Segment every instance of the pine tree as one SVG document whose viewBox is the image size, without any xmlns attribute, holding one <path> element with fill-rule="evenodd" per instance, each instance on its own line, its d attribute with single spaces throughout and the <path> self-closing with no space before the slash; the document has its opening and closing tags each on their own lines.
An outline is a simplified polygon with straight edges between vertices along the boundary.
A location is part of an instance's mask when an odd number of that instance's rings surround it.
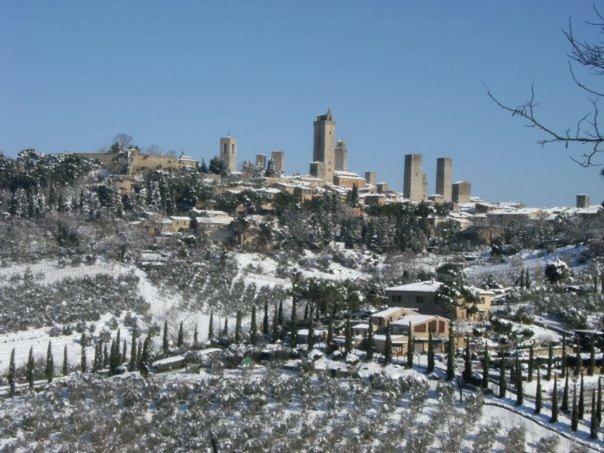
<svg viewBox="0 0 604 453">
<path fill-rule="evenodd" d="M 262 331 L 263 335 L 268 336 L 269 332 L 269 326 L 268 305 L 268 301 L 265 300 L 264 309 L 264 314 L 263 318 Z"/>
<path fill-rule="evenodd" d="M 447 369 L 446 373 L 447 375 L 446 379 L 450 381 L 454 378 L 454 355 L 455 351 L 454 340 L 453 328 L 450 323 L 449 330 L 449 338 L 447 348 Z"/>
<path fill-rule="evenodd" d="M 464 369 L 462 377 L 465 382 L 469 382 L 472 377 L 472 367 L 471 360 L 470 345 L 470 341 L 468 337 L 466 337 L 466 343 L 464 357 Z"/>
<path fill-rule="evenodd" d="M 569 409 L 569 380 L 568 373 L 566 373 L 565 378 L 565 382 L 563 390 L 562 399 L 560 407 L 561 412 L 567 412 Z"/>
<path fill-rule="evenodd" d="M 566 337 L 565 333 L 563 333 L 562 346 L 562 351 L 561 372 L 561 377 L 564 378 L 566 374 L 567 361 L 566 348 Z"/>
<path fill-rule="evenodd" d="M 535 405 L 535 413 L 538 414 L 541 412 L 542 406 L 542 391 L 540 375 L 540 371 L 538 369 L 537 374 L 537 384 L 536 388 Z"/>
<path fill-rule="evenodd" d="M 501 358 L 499 366 L 499 380 L 498 384 L 499 388 L 499 397 L 501 398 L 505 398 L 507 389 L 506 374 L 505 361 L 503 353 L 503 351 L 501 351 Z"/>
<path fill-rule="evenodd" d="M 434 369 L 435 363 L 434 347 L 433 340 L 432 332 L 429 332 L 428 342 L 427 361 L 427 373 L 432 373 Z"/>
<path fill-rule="evenodd" d="M 252 306 L 251 318 L 250 329 L 250 344 L 252 345 L 256 345 L 257 340 L 257 336 L 256 315 L 256 310 L 255 306 Z"/>
<path fill-rule="evenodd" d="M 583 374 L 581 371 L 580 383 L 580 387 L 578 405 L 578 417 L 581 421 L 582 420 L 584 416 L 584 383 Z"/>
<path fill-rule="evenodd" d="M 290 345 L 291 348 L 296 348 L 298 343 L 297 330 L 297 318 L 296 299 L 294 296 L 292 303 L 291 322 Z"/>
<path fill-rule="evenodd" d="M 177 339 L 177 347 L 180 348 L 184 345 L 184 333 L 183 322 L 181 321 L 179 325 L 179 327 Z"/>
<path fill-rule="evenodd" d="M 211 343 L 213 341 L 214 335 L 214 326 L 213 315 L 213 311 L 210 312 L 210 313 L 208 329 L 208 337 L 207 335 L 208 341 Z"/>
<path fill-rule="evenodd" d="M 489 371 L 490 365 L 490 358 L 488 352 L 487 343 L 485 342 L 484 352 L 483 357 L 483 363 L 482 384 L 482 388 L 486 389 L 488 386 Z"/>
<path fill-rule="evenodd" d="M 236 315 L 236 319 L 235 338 L 235 342 L 236 344 L 240 344 L 241 340 L 241 312 L 238 308 Z"/>
<path fill-rule="evenodd" d="M 386 335 L 384 349 L 384 362 L 389 364 L 392 360 L 392 342 L 391 337 L 390 326 L 389 326 L 387 327 L 386 328 Z"/>
<path fill-rule="evenodd" d="M 578 416 L 576 392 L 576 384 L 575 382 L 574 386 L 571 417 L 571 430 L 576 433 L 578 426 Z"/>
<path fill-rule="evenodd" d="M 331 354 L 333 346 L 333 325 L 334 315 L 334 311 L 332 308 L 328 322 L 328 326 L 326 344 L 326 350 L 327 354 Z"/>
<path fill-rule="evenodd" d="M 410 322 L 408 326 L 407 345 L 407 354 L 406 367 L 408 368 L 412 368 L 413 366 L 414 350 L 414 339 L 412 335 L 412 327 Z"/>
<path fill-rule="evenodd" d="M 517 398 L 516 401 L 516 405 L 522 405 L 523 403 L 523 380 L 520 365 L 518 358 L 516 360 L 517 364 L 516 371 L 516 380 L 517 378 L 516 387 L 516 394 Z"/>
<path fill-rule="evenodd" d="M 552 394 L 551 407 L 551 415 L 550 422 L 553 423 L 558 421 L 558 413 L 559 409 L 558 405 L 557 386 L 557 381 L 558 377 L 555 373 L 554 378 L 554 385 Z"/>
<path fill-rule="evenodd" d="M 33 347 L 31 348 L 30 349 L 28 359 L 26 367 L 26 376 L 29 386 L 30 390 L 34 388 L 34 383 L 35 363 L 33 351 Z"/>
<path fill-rule="evenodd" d="M 551 341 L 550 340 L 548 347 L 547 373 L 546 377 L 548 381 L 551 380 L 552 374 L 553 354 L 553 346 Z"/>
<path fill-rule="evenodd" d="M 529 348 L 529 352 L 528 373 L 527 380 L 528 382 L 532 382 L 533 377 L 534 359 L 534 346 L 532 342 Z"/>
<path fill-rule="evenodd" d="M 350 326 L 350 319 L 347 319 L 345 327 L 345 353 L 347 354 L 351 353 L 352 349 L 352 330 Z"/>
<path fill-rule="evenodd" d="M 7 378 L 9 385 L 9 395 L 13 397 L 16 393 L 16 376 L 15 353 L 15 349 L 13 348 L 11 352 L 8 373 Z"/>
<path fill-rule="evenodd" d="M 595 389 L 592 393 L 591 411 L 590 428 L 590 439 L 598 439 L 598 431 L 599 427 L 598 416 L 596 412 L 596 406 Z"/>
<path fill-rule="evenodd" d="M 54 360 L 52 352 L 52 345 L 51 341 L 49 341 L 47 351 L 45 370 L 45 376 L 49 384 L 50 383 L 51 383 L 54 377 Z"/>
<path fill-rule="evenodd" d="M 366 357 L 369 362 L 373 359 L 373 353 L 375 348 L 373 332 L 373 320 L 370 316 L 368 327 L 367 340 L 367 353 Z"/>
<path fill-rule="evenodd" d="M 590 359 L 588 369 L 588 374 L 589 376 L 593 376 L 595 371 L 595 344 L 593 335 L 592 335 L 590 343 Z"/>
<path fill-rule="evenodd" d="M 283 326 L 284 321 L 283 308 L 282 301 L 279 301 L 278 310 L 278 324 L 279 326 Z"/>
<path fill-rule="evenodd" d="M 198 326 L 196 323 L 195 325 L 193 337 L 193 347 L 195 350 L 198 346 Z"/>
<path fill-rule="evenodd" d="M 162 346 L 162 350 L 164 355 L 168 355 L 170 351 L 169 350 L 168 328 L 168 326 L 167 319 L 164 323 L 163 331 Z"/>
<path fill-rule="evenodd" d="M 68 373 L 68 356 L 67 345 L 64 345 L 63 357 L 62 374 L 64 376 L 66 376 Z"/>
<path fill-rule="evenodd" d="M 87 363 L 86 348 L 85 343 L 82 343 L 81 346 L 80 370 L 82 373 L 86 373 L 88 368 Z"/>
</svg>

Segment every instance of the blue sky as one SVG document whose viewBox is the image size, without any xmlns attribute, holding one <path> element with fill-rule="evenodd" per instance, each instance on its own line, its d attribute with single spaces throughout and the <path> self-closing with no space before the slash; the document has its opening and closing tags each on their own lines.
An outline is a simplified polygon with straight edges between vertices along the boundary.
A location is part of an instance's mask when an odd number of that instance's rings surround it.
<svg viewBox="0 0 604 453">
<path fill-rule="evenodd" d="M 595 169 L 582 169 L 568 159 L 569 151 L 556 144 L 542 150 L 535 142 L 539 135 L 497 108 L 485 95 L 485 83 L 510 104 L 520 102 L 534 81 L 545 121 L 564 129 L 590 110 L 589 100 L 570 80 L 567 67 L 568 45 L 560 31 L 572 15 L 581 35 L 593 39 L 594 33 L 581 22 L 592 17 L 591 2 L 549 0 L 452 2 L 284 1 L 72 2 L 3 1 L 0 5 L 0 148 L 10 156 L 29 146 L 45 152 L 98 150 L 120 132 L 129 133 L 142 148 L 153 145 L 207 160 L 218 151 L 218 138 L 229 132 L 239 140 L 240 161 L 277 148 L 285 150 L 287 171 L 307 172 L 312 155 L 312 123 L 315 115 L 331 107 L 336 119 L 338 136 L 348 141 L 350 168 L 355 171 L 376 170 L 378 177 L 400 190 L 404 153 L 423 153 L 430 193 L 434 191 L 435 157 L 449 154 L 454 160 L 454 178 L 472 181 L 474 193 L 491 200 L 522 200 L 531 205 L 573 204 L 576 192 L 589 193 L 595 203 L 604 200 L 604 180 Z"/>
</svg>

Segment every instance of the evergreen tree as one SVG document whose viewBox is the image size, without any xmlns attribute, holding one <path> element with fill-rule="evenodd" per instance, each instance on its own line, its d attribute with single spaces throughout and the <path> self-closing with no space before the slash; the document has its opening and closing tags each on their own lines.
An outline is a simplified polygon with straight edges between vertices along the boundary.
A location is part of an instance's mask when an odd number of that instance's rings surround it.
<svg viewBox="0 0 604 453">
<path fill-rule="evenodd" d="M 314 346 L 314 338 L 313 317 L 313 306 L 311 306 L 310 309 L 310 315 L 308 333 L 308 351 L 312 350 Z"/>
<path fill-rule="evenodd" d="M 598 431 L 599 427 L 598 416 L 596 410 L 596 406 L 595 389 L 592 393 L 591 411 L 590 428 L 590 439 L 598 439 Z"/>
<path fill-rule="evenodd" d="M 356 184 L 353 184 L 349 197 L 349 202 L 350 206 L 356 206 L 358 203 L 358 188 Z"/>
<path fill-rule="evenodd" d="M 592 335 L 590 343 L 590 359 L 588 369 L 588 374 L 589 376 L 593 376 L 595 371 L 595 347 L 594 336 Z"/>
<path fill-rule="evenodd" d="M 81 343 L 81 353 L 80 366 L 80 370 L 83 374 L 87 372 L 87 363 L 86 348 L 85 343 Z"/>
<path fill-rule="evenodd" d="M 550 340 L 548 347 L 548 352 L 547 369 L 547 373 L 546 377 L 548 381 L 551 380 L 552 375 L 553 355 L 553 346 L 551 341 Z"/>
<path fill-rule="evenodd" d="M 391 337 L 390 326 L 386 326 L 386 334 L 384 350 L 384 362 L 389 364 L 392 360 L 392 344 Z"/>
<path fill-rule="evenodd" d="M 66 376 L 68 373 L 68 356 L 67 345 L 64 345 L 63 357 L 62 374 L 64 376 Z"/>
<path fill-rule="evenodd" d="M 528 373 L 527 380 L 528 382 L 532 382 L 533 377 L 534 359 L 534 346 L 532 342 L 529 348 L 529 352 Z"/>
<path fill-rule="evenodd" d="M 143 341 L 139 339 L 137 342 L 136 351 L 136 369 L 139 371 L 143 360 L 143 353 L 144 341 Z"/>
<path fill-rule="evenodd" d="M 571 421 L 571 430 L 576 433 L 578 426 L 578 418 L 577 401 L 576 388 L 576 384 L 575 382 L 574 387 L 572 404 Z"/>
<path fill-rule="evenodd" d="M 516 380 L 517 378 L 516 387 L 516 394 L 517 398 L 516 401 L 516 405 L 522 405 L 523 403 L 523 382 L 521 370 L 520 365 L 518 358 L 516 360 L 517 364 L 516 371 Z"/>
<path fill-rule="evenodd" d="M 193 338 L 193 347 L 195 350 L 198 346 L 198 326 L 199 325 L 195 324 Z"/>
<path fill-rule="evenodd" d="M 308 318 L 308 307 L 309 309 L 308 302 L 305 306 L 304 313 L 304 320 L 306 321 Z"/>
<path fill-rule="evenodd" d="M 262 327 L 262 331 L 263 335 L 268 336 L 269 332 L 269 325 L 268 306 L 268 302 L 269 301 L 265 300 L 264 309 L 264 314 Z"/>
<path fill-rule="evenodd" d="M 577 343 L 575 350 L 575 361 L 574 372 L 574 376 L 579 376 L 580 372 L 581 369 L 582 361 L 580 354 L 580 348 L 578 344 Z"/>
<path fill-rule="evenodd" d="M 488 386 L 489 371 L 490 365 L 490 358 L 488 352 L 487 344 L 485 340 L 485 344 L 483 356 L 483 363 L 482 384 L 482 388 L 486 389 Z"/>
<path fill-rule="evenodd" d="M 472 375 L 471 353 L 470 352 L 470 341 L 468 337 L 466 337 L 466 343 L 464 357 L 464 369 L 462 377 L 465 382 L 470 382 Z"/>
<path fill-rule="evenodd" d="M 207 335 L 208 341 L 211 343 L 213 341 L 214 335 L 214 326 L 213 315 L 213 311 L 210 312 L 208 331 L 208 337 Z"/>
<path fill-rule="evenodd" d="M 515 386 L 516 384 L 516 361 L 514 360 L 510 360 L 510 385 Z"/>
<path fill-rule="evenodd" d="M 412 368 L 413 366 L 414 344 L 414 339 L 412 335 L 412 327 L 410 322 L 408 327 L 407 344 L 407 354 L 406 367 L 408 368 Z"/>
<path fill-rule="evenodd" d="M 352 349 L 352 330 L 350 324 L 350 319 L 347 319 L 345 327 L 345 353 L 347 354 L 351 353 Z"/>
<path fill-rule="evenodd" d="M 522 288 L 522 290 L 525 286 L 525 273 L 523 268 L 521 271 L 521 273 L 519 283 L 520 288 Z"/>
<path fill-rule="evenodd" d="M 499 397 L 503 399 L 506 395 L 507 387 L 506 376 L 505 359 L 504 361 L 503 350 L 501 353 L 501 358 L 499 368 Z"/>
<path fill-rule="evenodd" d="M 529 269 L 526 269 L 525 283 L 525 287 L 526 289 L 530 289 L 531 285 L 531 280 L 530 273 Z"/>
<path fill-rule="evenodd" d="M 583 374 L 581 371 L 580 383 L 580 387 L 578 405 L 578 417 L 581 421 L 582 420 L 584 416 L 584 383 Z"/>
<path fill-rule="evenodd" d="M 204 174 L 206 174 L 208 173 L 208 169 L 207 164 L 206 164 L 204 159 L 202 157 L 201 165 L 200 163 L 199 171 Z"/>
<path fill-rule="evenodd" d="M 180 348 L 184 345 L 184 333 L 183 322 L 181 321 L 179 325 L 179 327 L 177 339 L 177 347 Z"/>
<path fill-rule="evenodd" d="M 292 301 L 291 323 L 290 344 L 290 348 L 296 348 L 298 339 L 297 336 L 297 317 L 296 300 L 295 295 Z"/>
<path fill-rule="evenodd" d="M 272 333 L 272 340 L 275 341 L 278 339 L 279 335 L 278 311 L 278 307 L 276 306 L 275 306 L 273 315 L 272 330 L 271 335 Z"/>
<path fill-rule="evenodd" d="M 116 343 L 117 349 L 116 358 L 116 362 L 118 365 L 118 367 L 120 363 L 121 365 L 122 359 L 119 348 L 121 344 L 121 330 L 119 327 L 117 332 L 116 339 Z"/>
<path fill-rule="evenodd" d="M 222 333 L 222 335 L 224 338 L 228 338 L 228 317 L 225 317 L 224 325 Z"/>
<path fill-rule="evenodd" d="M 11 352 L 8 371 L 7 378 L 9 385 L 9 395 L 13 397 L 16 393 L 16 376 L 15 353 L 15 349 L 13 348 Z"/>
<path fill-rule="evenodd" d="M 109 355 L 108 350 L 107 343 L 104 343 L 103 345 L 102 360 L 102 368 L 107 368 L 109 365 Z"/>
<path fill-rule="evenodd" d="M 45 376 L 49 384 L 50 383 L 51 383 L 54 377 L 54 360 L 52 352 L 52 345 L 51 341 L 49 341 L 47 351 L 45 370 Z"/>
<path fill-rule="evenodd" d="M 256 345 L 257 341 L 257 335 L 256 314 L 256 307 L 252 306 L 251 318 L 250 329 L 250 342 L 252 345 Z"/>
<path fill-rule="evenodd" d="M 601 424 L 602 418 L 602 383 L 601 385 L 602 379 L 598 379 L 598 385 L 597 406 L 597 410 L 596 410 L 598 425 L 598 427 L 600 422 Z"/>
<path fill-rule="evenodd" d="M 119 363 L 119 344 L 114 340 L 111 344 L 110 348 L 109 369 L 110 375 L 116 375 L 118 371 Z"/>
<path fill-rule="evenodd" d="M 555 373 L 554 378 L 554 385 L 552 394 L 551 407 L 551 415 L 550 422 L 553 423 L 558 421 L 558 413 L 559 409 L 558 405 L 557 386 L 557 379 L 558 377 Z"/>
<path fill-rule="evenodd" d="M 150 343 L 151 339 L 150 335 L 147 335 L 143 343 L 141 355 L 139 362 L 139 369 L 144 365 L 142 364 L 146 364 L 149 362 L 150 358 Z M 136 347 L 140 350 L 142 348 Z"/>
<path fill-rule="evenodd" d="M 542 406 L 542 391 L 540 375 L 540 371 L 538 369 L 537 374 L 537 384 L 536 388 L 535 405 L 535 413 L 538 414 L 541 412 Z"/>
<path fill-rule="evenodd" d="M 328 326 L 326 344 L 326 350 L 327 354 L 331 354 L 333 346 L 333 325 L 334 311 L 332 308 L 328 322 Z"/>
<path fill-rule="evenodd" d="M 238 308 L 236 315 L 236 319 L 235 338 L 235 342 L 236 344 L 240 344 L 241 340 L 241 312 Z"/>
<path fill-rule="evenodd" d="M 565 333 L 563 333 L 562 346 L 562 350 L 561 371 L 561 377 L 564 378 L 566 374 L 567 361 L 566 348 L 566 337 Z"/>
<path fill-rule="evenodd" d="M 123 341 L 123 345 L 122 352 L 120 357 L 121 359 L 120 361 L 120 365 L 124 363 L 126 361 L 127 355 L 127 341 L 125 338 Z"/>
<path fill-rule="evenodd" d="M 447 348 L 447 364 L 446 379 L 450 381 L 454 378 L 454 356 L 455 352 L 454 337 L 453 328 L 450 323 L 449 332 L 449 336 Z"/>
<path fill-rule="evenodd" d="M 138 368 L 138 358 L 137 341 L 138 333 L 136 327 L 132 330 L 131 345 L 131 349 L 130 360 L 128 366 L 128 370 L 132 372 Z"/>
<path fill-rule="evenodd" d="M 31 348 L 30 349 L 28 359 L 26 367 L 26 376 L 29 386 L 30 390 L 34 388 L 34 383 L 35 363 L 33 351 L 33 347 Z"/>
<path fill-rule="evenodd" d="M 284 321 L 283 308 L 282 302 L 280 299 L 278 307 L 278 324 L 279 326 L 283 326 Z"/>
<path fill-rule="evenodd" d="M 434 369 L 435 363 L 435 359 L 434 348 L 432 332 L 429 332 L 428 344 L 427 359 L 427 373 L 432 373 Z"/>
<path fill-rule="evenodd" d="M 563 390 L 562 399 L 560 407 L 561 412 L 567 412 L 569 409 L 569 380 L 568 373 L 566 373 L 565 376 L 565 382 Z"/>
<path fill-rule="evenodd" d="M 369 362 L 373 359 L 373 355 L 375 347 L 374 341 L 373 328 L 373 320 L 370 316 L 369 320 L 367 338 L 367 353 L 366 357 Z"/>
<path fill-rule="evenodd" d="M 168 355 L 170 352 L 169 347 L 168 330 L 168 326 L 167 319 L 164 323 L 163 330 L 162 346 L 162 350 L 164 355 Z"/>
</svg>

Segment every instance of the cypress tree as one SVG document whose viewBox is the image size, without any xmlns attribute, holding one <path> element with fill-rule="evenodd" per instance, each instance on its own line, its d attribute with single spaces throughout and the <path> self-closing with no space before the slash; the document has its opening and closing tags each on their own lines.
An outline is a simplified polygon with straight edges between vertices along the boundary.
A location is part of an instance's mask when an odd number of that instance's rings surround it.
<svg viewBox="0 0 604 453">
<path fill-rule="evenodd" d="M 64 345 L 63 358 L 62 371 L 62 375 L 65 376 L 68 374 L 68 356 L 67 345 Z"/>
<path fill-rule="evenodd" d="M 560 407 L 560 411 L 567 412 L 569 408 L 569 382 L 568 373 L 566 373 L 565 378 L 565 382 L 563 390 L 562 399 Z"/>
<path fill-rule="evenodd" d="M 120 365 L 124 362 L 126 361 L 127 355 L 127 341 L 125 338 L 123 341 L 123 346 L 121 356 Z"/>
<path fill-rule="evenodd" d="M 119 360 L 118 358 L 119 354 L 119 344 L 117 344 L 115 340 L 113 340 L 110 347 L 109 366 L 109 371 L 110 375 L 116 375 L 117 373 L 118 364 Z"/>
<path fill-rule="evenodd" d="M 446 379 L 450 381 L 454 378 L 454 354 L 455 350 L 453 328 L 451 324 L 449 326 L 449 338 L 447 346 L 447 364 Z"/>
<path fill-rule="evenodd" d="M 414 339 L 412 335 L 412 327 L 410 322 L 408 327 L 407 344 L 407 354 L 406 367 L 408 368 L 412 368 L 413 366 L 414 344 Z"/>
<path fill-rule="evenodd" d="M 222 333 L 223 337 L 228 338 L 228 317 L 225 317 L 224 325 Z"/>
<path fill-rule="evenodd" d="M 99 369 L 100 353 L 100 339 L 99 342 L 95 344 L 93 360 L 92 365 L 92 371 L 95 372 Z"/>
<path fill-rule="evenodd" d="M 256 315 L 256 310 L 255 306 L 252 306 L 251 318 L 250 331 L 250 344 L 255 345 L 257 341 L 257 336 Z"/>
<path fill-rule="evenodd" d="M 333 346 L 333 324 L 334 312 L 333 308 L 332 308 L 329 319 L 328 320 L 328 326 L 326 344 L 326 350 L 327 354 L 331 354 Z"/>
<path fill-rule="evenodd" d="M 136 351 L 136 370 L 140 370 L 142 362 L 143 362 L 143 353 L 144 341 L 143 341 L 139 339 L 137 342 Z"/>
<path fill-rule="evenodd" d="M 313 308 L 311 305 L 310 310 L 310 315 L 308 333 L 308 337 L 307 341 L 308 347 L 308 351 L 312 350 L 314 346 L 314 338 L 313 317 Z"/>
<path fill-rule="evenodd" d="M 193 338 L 193 347 L 195 350 L 198 346 L 198 326 L 199 325 L 195 324 Z"/>
<path fill-rule="evenodd" d="M 350 319 L 347 319 L 345 327 L 345 353 L 347 354 L 351 352 L 352 350 L 352 330 L 350 327 Z"/>
<path fill-rule="evenodd" d="M 503 350 L 501 353 L 501 359 L 499 369 L 499 397 L 503 399 L 506 395 L 507 387 L 506 376 L 505 359 L 504 361 Z"/>
<path fill-rule="evenodd" d="M 583 419 L 584 415 L 584 383 L 583 374 L 581 371 L 580 386 L 578 405 L 578 419 Z"/>
<path fill-rule="evenodd" d="M 45 376 L 49 384 L 50 383 L 51 383 L 54 377 L 54 360 L 52 352 L 52 345 L 51 341 L 49 341 L 47 351 L 45 370 Z"/>
<path fill-rule="evenodd" d="M 540 372 L 538 369 L 537 374 L 537 384 L 536 388 L 535 405 L 535 413 L 538 414 L 541 412 L 542 406 L 542 390 L 540 376 Z"/>
<path fill-rule="evenodd" d="M 528 382 L 532 382 L 533 377 L 534 359 L 534 347 L 532 342 L 529 348 L 529 352 L 528 373 L 527 380 Z"/>
<path fill-rule="evenodd" d="M 392 343 L 391 339 L 390 326 L 389 326 L 387 327 L 386 328 L 386 335 L 384 349 L 384 362 L 389 364 L 392 360 Z"/>
<path fill-rule="evenodd" d="M 35 363 L 33 351 L 33 347 L 31 348 L 30 349 L 28 359 L 26 367 L 26 376 L 29 386 L 30 390 L 34 388 L 34 381 Z"/>
<path fill-rule="evenodd" d="M 516 405 L 522 405 L 523 403 L 523 382 L 521 370 L 520 365 L 520 363 L 517 357 L 516 362 L 517 362 L 516 375 L 517 382 L 516 383 L 516 394 L 517 398 L 516 401 Z"/>
<path fill-rule="evenodd" d="M 292 348 L 296 348 L 298 339 L 297 336 L 297 319 L 296 298 L 294 297 L 292 301 L 291 324 L 290 343 L 290 347 Z"/>
<path fill-rule="evenodd" d="M 183 322 L 181 321 L 179 325 L 179 327 L 177 339 L 177 347 L 180 348 L 183 346 L 184 342 L 184 333 Z"/>
<path fill-rule="evenodd" d="M 526 289 L 530 289 L 531 285 L 531 280 L 530 273 L 529 269 L 526 269 L 525 284 Z"/>
<path fill-rule="evenodd" d="M 104 343 L 103 348 L 103 361 L 102 366 L 103 368 L 107 368 L 109 365 L 109 355 L 108 350 L 107 343 Z"/>
<path fill-rule="evenodd" d="M 602 388 L 601 379 L 598 379 L 598 388 L 597 403 L 597 407 L 596 411 L 598 424 L 598 427 L 600 422 L 601 424 L 602 410 Z"/>
<path fill-rule="evenodd" d="M 262 331 L 263 335 L 268 336 L 269 332 L 269 326 L 268 305 L 268 301 L 265 301 L 264 308 L 264 314 L 262 327 Z"/>
<path fill-rule="evenodd" d="M 141 368 L 143 364 L 147 364 L 150 358 L 150 335 L 147 335 L 143 343 L 141 355 L 139 363 L 139 368 Z"/>
<path fill-rule="evenodd" d="M 525 273 L 523 268 L 521 271 L 521 272 L 519 284 L 520 288 L 524 288 L 525 284 Z"/>
<path fill-rule="evenodd" d="M 596 406 L 595 389 L 592 393 L 591 411 L 590 428 L 590 439 L 598 439 L 598 429 L 599 427 L 598 416 L 596 412 Z"/>
<path fill-rule="evenodd" d="M 490 358 L 488 352 L 487 344 L 485 340 L 485 344 L 483 358 L 483 365 L 482 384 L 482 388 L 486 389 L 488 386 L 489 371 L 490 365 Z"/>
<path fill-rule="evenodd" d="M 373 320 L 370 316 L 368 327 L 367 340 L 367 353 L 366 357 L 369 362 L 373 359 L 373 354 L 375 347 L 374 343 L 373 328 Z"/>
<path fill-rule="evenodd" d="M 589 377 L 594 375 L 595 367 L 595 344 L 593 335 L 592 335 L 590 343 L 590 359 L 588 369 L 588 373 Z"/>
<path fill-rule="evenodd" d="M 510 360 L 510 383 L 512 386 L 516 386 L 516 361 L 514 360 Z"/>
<path fill-rule="evenodd" d="M 304 313 L 304 320 L 306 321 L 308 318 L 308 302 L 305 306 Z"/>
<path fill-rule="evenodd" d="M 7 378 L 9 385 L 9 395 L 13 397 L 16 393 L 16 376 L 15 353 L 15 349 L 13 348 L 11 352 L 8 373 Z"/>
<path fill-rule="evenodd" d="M 87 360 L 85 343 L 81 343 L 81 353 L 80 366 L 80 370 L 83 374 L 87 372 Z"/>
<path fill-rule="evenodd" d="M 432 373 L 434 369 L 435 363 L 434 348 L 432 332 L 429 332 L 428 344 L 427 359 L 427 373 Z"/>
<path fill-rule="evenodd" d="M 553 354 L 553 346 L 551 341 L 550 340 L 548 347 L 547 371 L 546 377 L 548 381 L 551 380 L 552 374 Z"/>
<path fill-rule="evenodd" d="M 207 338 L 210 343 L 213 341 L 214 335 L 214 326 L 213 315 L 213 311 L 211 311 L 209 319 L 208 334 Z"/>
<path fill-rule="evenodd" d="M 464 369 L 462 377 L 465 382 L 470 382 L 472 375 L 472 370 L 470 350 L 470 342 L 468 337 L 466 337 L 466 343 L 464 355 Z"/>
<path fill-rule="evenodd" d="M 168 328 L 168 326 L 167 319 L 164 323 L 163 331 L 162 346 L 162 350 L 164 355 L 168 355 L 170 351 L 169 350 Z"/>
<path fill-rule="evenodd" d="M 241 340 L 241 312 L 238 308 L 236 315 L 236 319 L 235 338 L 235 342 L 236 344 L 240 344 Z"/>
<path fill-rule="evenodd" d="M 575 350 L 576 350 L 575 357 L 574 376 L 579 376 L 582 364 L 582 360 L 581 358 L 579 345 L 577 343 Z"/>
<path fill-rule="evenodd" d="M 558 408 L 557 385 L 557 376 L 555 373 L 554 378 L 554 385 L 552 394 L 551 407 L 551 415 L 550 422 L 553 423 L 558 421 L 558 414 L 559 408 Z"/>
<path fill-rule="evenodd" d="M 130 360 L 128 366 L 128 370 L 132 372 L 136 370 L 138 365 L 137 360 L 137 341 L 138 333 L 136 327 L 134 327 L 132 332 L 131 343 L 131 348 Z"/>
<path fill-rule="evenodd" d="M 566 350 L 566 335 L 567 334 L 563 333 L 562 346 L 562 351 L 561 372 L 561 377 L 564 378 L 566 374 L 567 361 Z"/>
<path fill-rule="evenodd" d="M 284 320 L 283 311 L 283 307 L 281 299 L 279 302 L 278 309 L 278 324 L 279 326 L 283 326 Z"/>
<path fill-rule="evenodd" d="M 121 364 L 121 359 L 120 348 L 119 350 L 121 343 L 121 330 L 119 327 L 117 332 L 116 339 L 116 347 L 117 345 L 116 354 L 116 363 L 117 363 L 119 367 L 120 362 Z"/>
<path fill-rule="evenodd" d="M 578 426 L 578 416 L 576 392 L 576 384 L 575 382 L 574 386 L 571 417 L 571 430 L 576 433 Z"/>
<path fill-rule="evenodd" d="M 278 311 L 278 309 L 277 305 L 274 310 L 273 316 L 272 329 L 272 337 L 273 341 L 276 341 L 279 335 Z"/>
</svg>

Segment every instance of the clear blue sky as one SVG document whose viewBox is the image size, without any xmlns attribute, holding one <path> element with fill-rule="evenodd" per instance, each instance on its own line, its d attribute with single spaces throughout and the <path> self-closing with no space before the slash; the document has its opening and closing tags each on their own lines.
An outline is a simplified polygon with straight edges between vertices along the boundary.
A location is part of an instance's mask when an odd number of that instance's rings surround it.
<svg viewBox="0 0 604 453">
<path fill-rule="evenodd" d="M 589 38 L 595 35 L 581 23 L 592 17 L 591 2 L 575 1 L 376 2 L 362 1 L 198 1 L 156 2 L 6 1 L 0 2 L 0 148 L 10 156 L 29 146 L 44 152 L 99 150 L 118 132 L 129 133 L 142 148 L 153 145 L 207 160 L 218 151 L 218 139 L 229 131 L 239 140 L 240 161 L 274 149 L 285 150 L 287 171 L 307 172 L 312 153 L 312 123 L 315 115 L 331 107 L 337 122 L 337 134 L 348 142 L 350 167 L 355 171 L 374 170 L 394 187 L 401 189 L 404 153 L 423 153 L 431 194 L 434 190 L 435 157 L 446 154 L 454 158 L 454 179 L 471 180 L 474 194 L 493 200 L 522 200 L 532 205 L 573 204 L 576 192 L 589 193 L 595 203 L 604 199 L 604 180 L 595 169 L 582 169 L 571 162 L 563 146 L 552 145 L 544 150 L 534 143 L 538 135 L 499 109 L 486 97 L 484 82 L 510 103 L 523 100 L 533 80 L 547 121 L 564 128 L 589 111 L 589 101 L 570 81 L 567 66 L 568 46 L 560 30 L 573 15 L 579 31 Z"/>
</svg>

